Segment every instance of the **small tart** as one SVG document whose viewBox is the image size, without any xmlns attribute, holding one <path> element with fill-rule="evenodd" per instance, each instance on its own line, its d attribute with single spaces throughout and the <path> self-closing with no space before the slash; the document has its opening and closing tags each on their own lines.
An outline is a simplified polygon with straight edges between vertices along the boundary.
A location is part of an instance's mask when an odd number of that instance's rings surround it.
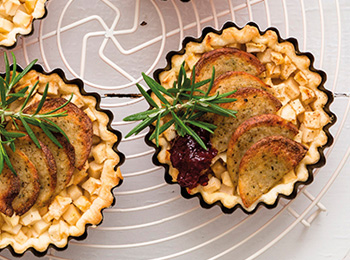
<svg viewBox="0 0 350 260">
<path fill-rule="evenodd" d="M 297 186 L 302 183 L 307 184 L 313 180 L 312 171 L 315 167 L 319 167 L 325 163 L 323 149 L 331 144 L 333 139 L 327 129 L 335 122 L 335 115 L 329 111 L 329 106 L 333 99 L 331 93 L 324 89 L 325 73 L 312 68 L 313 56 L 308 53 L 299 53 L 296 40 L 292 39 L 286 40 L 281 39 L 274 28 L 261 32 L 256 24 L 251 23 L 241 28 L 228 21 L 220 32 L 210 28 L 205 28 L 202 35 L 199 39 L 185 38 L 182 50 L 167 56 L 168 64 L 166 68 L 157 70 L 154 77 L 166 88 L 171 88 L 177 79 L 180 67 L 184 62 L 187 75 L 190 77 L 193 66 L 196 66 L 196 72 L 201 70 L 203 61 L 210 60 L 211 53 L 225 53 L 229 50 L 238 50 L 249 53 L 239 57 L 253 57 L 255 68 L 261 68 L 258 73 L 242 77 L 251 69 L 238 68 L 241 72 L 232 72 L 224 71 L 216 79 L 214 86 L 217 91 L 233 91 L 235 87 L 230 88 L 230 81 L 236 84 L 238 89 L 242 87 L 251 87 L 268 92 L 281 104 L 276 114 L 294 126 L 296 133 L 293 139 L 307 149 L 305 155 L 290 172 L 286 173 L 279 181 L 275 183 L 253 202 L 244 204 L 237 189 L 233 183 L 227 170 L 227 155 L 225 149 L 219 150 L 219 154 L 212 160 L 211 171 L 207 185 L 199 185 L 192 189 L 184 188 L 182 194 L 186 197 L 199 196 L 207 206 L 219 203 L 225 212 L 232 212 L 238 207 L 242 208 L 245 213 L 253 213 L 261 203 L 269 208 L 275 207 L 281 194 L 289 198 L 294 198 L 297 192 Z M 179 171 L 171 165 L 170 152 L 171 144 L 177 135 L 174 128 L 170 128 L 159 136 L 160 148 L 156 156 L 159 164 L 165 166 L 172 182 L 176 182 Z M 206 64 L 206 68 L 214 67 L 221 68 L 220 61 L 228 58 L 227 54 L 218 59 L 215 54 L 214 62 Z M 236 74 L 240 76 L 231 80 L 229 77 Z M 207 69 L 205 75 L 211 75 Z M 246 63 L 251 65 L 251 60 Z M 160 125 L 165 124 L 161 120 Z"/>
<path fill-rule="evenodd" d="M 80 112 L 91 121 L 92 140 L 91 151 L 86 155 L 87 159 L 82 168 L 74 167 L 72 176 L 57 177 L 57 186 L 60 186 L 60 192 L 52 197 L 49 204 L 40 206 L 35 205 L 23 215 L 11 214 L 6 207 L 12 200 L 18 189 L 9 190 L 0 200 L 2 208 L 10 217 L 0 212 L 0 225 L 1 229 L 0 240 L 0 248 L 11 246 L 15 252 L 20 254 L 31 248 L 43 253 L 52 244 L 59 248 L 63 248 L 67 245 L 69 237 L 77 237 L 84 234 L 87 224 L 96 225 L 102 221 L 102 209 L 111 206 L 114 200 L 112 189 L 121 182 L 122 176 L 118 166 L 122 163 L 124 156 L 116 150 L 116 146 L 119 141 L 121 134 L 110 127 L 112 116 L 110 112 L 99 108 L 99 97 L 96 93 L 88 94 L 83 90 L 83 83 L 79 80 L 66 81 L 63 71 L 57 70 L 50 73 L 45 73 L 40 65 L 35 65 L 33 69 L 26 74 L 15 87 L 15 92 L 29 85 L 28 92 L 38 80 L 39 85 L 28 102 L 27 107 L 34 106 L 41 98 L 46 85 L 48 82 L 48 98 L 56 99 L 59 103 L 63 99 L 68 100 L 73 93 L 72 101 Z M 55 146 L 48 146 L 56 160 L 57 171 L 63 165 L 68 168 L 70 164 L 71 151 L 65 147 L 59 149 Z M 6 189 L 9 183 L 16 184 L 16 180 L 6 179 L 4 175 L 0 180 L 2 189 Z M 11 104 L 10 109 L 15 111 L 19 109 L 23 100 L 19 100 Z M 63 140 L 67 140 L 62 136 L 58 137 L 59 142 L 65 146 Z M 39 138 L 44 141 L 44 135 Z M 64 154 L 63 158 L 58 154 Z M 72 155 L 74 159 L 74 149 Z M 10 171 L 6 168 L 6 173 Z"/>
<path fill-rule="evenodd" d="M 4 0 L 0 2 L 0 46 L 12 47 L 16 42 L 16 37 L 18 34 L 22 35 L 26 35 L 32 33 L 32 23 L 34 19 L 39 19 L 43 17 L 46 13 L 45 6 L 46 0 Z"/>
</svg>

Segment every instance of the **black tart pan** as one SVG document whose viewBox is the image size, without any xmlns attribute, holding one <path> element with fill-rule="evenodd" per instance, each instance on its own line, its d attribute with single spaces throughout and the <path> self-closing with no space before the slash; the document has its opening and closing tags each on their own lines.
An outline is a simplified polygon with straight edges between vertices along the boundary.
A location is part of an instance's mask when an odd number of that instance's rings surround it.
<svg viewBox="0 0 350 260">
<path fill-rule="evenodd" d="M 115 135 L 117 136 L 118 140 L 114 144 L 112 148 L 119 157 L 119 162 L 114 168 L 115 170 L 123 164 L 125 160 L 125 155 L 118 150 L 117 148 L 122 138 L 121 132 L 112 128 L 111 125 L 114 117 L 112 111 L 103 109 L 100 107 L 101 101 L 101 97 L 98 93 L 94 92 L 85 92 L 84 85 L 83 81 L 77 78 L 69 80 L 67 79 L 63 70 L 58 68 L 53 70 L 49 72 L 44 71 L 43 67 L 39 64 L 35 64 L 32 68 L 34 70 L 45 75 L 57 74 L 63 81 L 66 84 L 76 85 L 79 89 L 80 93 L 84 96 L 93 96 L 96 100 L 96 110 L 102 112 L 108 116 L 109 120 L 107 125 L 107 129 Z M 81 236 L 69 236 L 67 240 L 67 245 L 64 247 L 58 247 L 53 244 L 50 244 L 45 251 L 39 251 L 31 247 L 22 253 L 16 253 L 10 244 L 5 247 L 0 249 L 0 251 L 7 249 L 11 252 L 13 256 L 20 257 L 24 255 L 27 251 L 31 251 L 35 256 L 41 257 L 45 256 L 50 248 L 61 251 L 65 250 L 68 246 L 70 240 L 73 239 L 80 241 L 86 239 L 87 235 L 87 228 L 92 224 L 86 224 L 85 231 Z M 124 179 L 120 179 L 118 184 L 110 190 L 113 195 L 113 190 L 121 185 Z M 22 73 L 23 69 L 19 66 L 17 64 L 17 71 Z M 98 226 L 102 223 L 104 217 L 103 214 L 103 209 L 101 211 L 102 215 L 102 219 Z M 115 196 L 112 203 L 110 206 L 115 205 Z M 0 76 L 4 77 L 6 75 L 2 73 Z M 11 66 L 11 72 L 13 67 Z"/>
<path fill-rule="evenodd" d="M 322 79 L 318 87 L 318 89 L 325 93 L 328 97 L 328 101 L 323 108 L 330 118 L 330 122 L 322 128 L 327 137 L 327 143 L 317 149 L 320 155 L 319 160 L 313 164 L 307 165 L 308 177 L 306 181 L 297 181 L 294 185 L 292 193 L 287 196 L 279 193 L 274 204 L 267 204 L 264 202 L 259 202 L 252 211 L 248 211 L 239 204 L 238 204 L 231 208 L 227 208 L 219 201 L 212 204 L 209 204 L 205 202 L 200 193 L 192 195 L 187 192 L 186 188 L 181 187 L 181 194 L 184 198 L 188 199 L 196 197 L 199 199 L 200 205 L 204 208 L 210 208 L 217 204 L 221 208 L 224 213 L 233 213 L 238 207 L 247 214 L 253 214 L 259 207 L 263 206 L 269 209 L 275 208 L 278 204 L 278 202 L 282 197 L 290 200 L 295 198 L 298 192 L 299 185 L 309 185 L 313 180 L 313 171 L 317 168 L 319 168 L 325 165 L 326 161 L 324 154 L 325 149 L 333 144 L 333 138 L 328 129 L 336 122 L 336 115 L 330 111 L 330 106 L 334 99 L 332 92 L 324 88 L 324 84 L 326 80 L 326 73 L 320 70 L 314 68 L 314 56 L 308 52 L 301 52 L 299 49 L 297 40 L 294 38 L 283 39 L 280 35 L 278 29 L 273 27 L 268 28 L 264 31 L 260 30 L 257 24 L 253 22 L 250 22 L 246 24 L 254 27 L 258 29 L 260 36 L 269 30 L 274 31 L 277 35 L 279 43 L 286 42 L 290 42 L 294 46 L 296 55 L 301 56 L 306 56 L 310 61 L 309 70 L 320 75 Z M 163 71 L 167 71 L 171 69 L 171 61 L 173 56 L 178 55 L 183 55 L 185 52 L 186 45 L 191 42 L 201 43 L 209 32 L 221 35 L 224 30 L 231 27 L 237 28 L 239 30 L 244 29 L 231 22 L 226 22 L 220 30 L 217 30 L 211 27 L 207 27 L 202 30 L 202 34 L 199 38 L 187 37 L 182 41 L 182 48 L 178 51 L 170 51 L 166 56 L 167 66 L 156 70 L 153 75 L 154 79 L 160 84 L 159 76 Z M 154 143 L 148 140 L 155 127 L 152 126 L 150 131 L 145 138 L 145 142 L 150 146 L 155 148 L 155 153 L 152 158 L 154 164 L 158 166 L 163 166 L 165 170 L 165 181 L 170 184 L 174 184 L 178 182 L 172 182 L 172 178 L 169 173 L 169 165 L 167 164 L 160 163 L 157 157 L 161 149 L 160 147 L 156 147 Z"/>
</svg>

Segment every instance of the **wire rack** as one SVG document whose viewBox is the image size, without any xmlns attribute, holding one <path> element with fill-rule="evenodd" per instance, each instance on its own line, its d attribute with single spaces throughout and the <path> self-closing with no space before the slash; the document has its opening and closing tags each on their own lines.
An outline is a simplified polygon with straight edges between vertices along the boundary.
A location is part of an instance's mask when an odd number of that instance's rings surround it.
<svg viewBox="0 0 350 260">
<path fill-rule="evenodd" d="M 298 228 L 304 231 L 327 209 L 320 201 L 338 176 L 346 163 L 350 153 L 350 147 L 345 140 L 349 141 L 349 127 L 347 119 L 350 106 L 349 92 L 341 82 L 345 82 L 346 70 L 341 58 L 344 50 L 349 49 L 350 35 L 345 33 L 350 19 L 344 14 L 349 13 L 349 1 L 304 0 L 195 0 L 185 3 L 175 0 L 125 0 L 50 0 L 47 5 L 48 15 L 45 19 L 35 22 L 35 30 L 32 36 L 20 39 L 14 51 L 22 66 L 37 58 L 47 71 L 60 67 L 66 72 L 67 78 L 82 78 L 87 91 L 99 92 L 102 97 L 102 107 L 113 111 L 115 117 L 112 126 L 126 134 L 135 124 L 121 121 L 125 116 L 148 107 L 143 98 L 111 98 L 104 94 L 138 93 L 134 83 L 142 83 L 141 72 L 151 75 L 155 69 L 166 66 L 165 56 L 168 51 L 180 49 L 182 40 L 185 36 L 199 36 L 204 27 L 209 26 L 219 29 L 226 21 L 231 20 L 242 26 L 250 21 L 256 22 L 262 30 L 272 26 L 277 27 L 283 38 L 294 37 L 298 39 L 300 50 L 312 52 L 315 57 L 315 67 L 328 73 L 327 89 L 333 90 L 336 100 L 331 109 L 338 115 L 338 122 L 331 130 L 334 136 L 334 145 L 326 151 L 327 165 L 314 173 L 316 178 L 309 187 L 300 187 L 297 198 L 292 201 L 281 200 L 277 208 L 270 210 L 261 207 L 255 214 L 247 216 L 239 210 L 229 215 L 222 214 L 220 208 L 202 209 L 197 199 L 187 200 L 181 197 L 179 186 L 166 184 L 164 180 L 164 169 L 153 165 L 151 158 L 155 151 L 144 143 L 145 132 L 121 142 L 119 148 L 127 157 L 121 168 L 125 179 L 122 186 L 115 190 L 116 205 L 104 211 L 104 222 L 96 227 L 88 227 L 88 237 L 82 241 L 71 240 L 67 249 L 62 251 L 50 249 L 44 258 L 51 259 L 249 259 L 275 259 L 278 246 L 286 247 L 281 240 L 286 237 L 291 245 L 298 245 L 290 231 Z M 8 250 L 3 250 L 0 259 L 12 259 Z M 34 259 L 33 253 L 27 252 L 22 259 Z"/>
</svg>

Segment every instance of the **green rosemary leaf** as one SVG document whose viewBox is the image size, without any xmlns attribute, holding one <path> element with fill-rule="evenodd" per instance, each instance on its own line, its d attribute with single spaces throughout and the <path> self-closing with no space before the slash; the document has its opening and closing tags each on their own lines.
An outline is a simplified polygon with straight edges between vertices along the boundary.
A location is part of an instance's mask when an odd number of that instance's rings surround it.
<svg viewBox="0 0 350 260">
<path fill-rule="evenodd" d="M 14 77 L 9 86 L 9 90 L 18 83 L 18 81 L 22 78 L 23 78 L 24 75 L 28 73 L 28 72 L 34 65 L 37 61 L 37 60 L 38 59 L 34 60 L 20 73 L 15 76 L 17 77 Z"/>
<path fill-rule="evenodd" d="M 202 140 L 190 127 L 186 126 L 184 122 L 178 118 L 178 117 L 172 110 L 171 113 L 175 121 L 179 126 L 185 132 L 194 138 L 203 149 L 207 150 L 207 148 L 203 141 Z"/>
<path fill-rule="evenodd" d="M 201 124 L 203 123 L 199 121 L 195 121 L 187 120 L 186 122 L 195 126 L 203 129 L 211 133 L 215 133 L 211 130 L 213 129 L 211 129 L 204 124 Z M 216 126 L 215 127 L 216 129 Z"/>
<path fill-rule="evenodd" d="M 208 113 L 212 113 L 224 116 L 227 116 L 227 114 L 225 111 L 224 113 L 220 111 L 222 110 L 218 110 L 209 106 L 208 107 L 204 107 L 204 106 L 199 105 L 195 107 L 197 108 L 196 109 L 200 111 Z"/>
<path fill-rule="evenodd" d="M 184 73 L 184 71 L 183 67 L 184 69 L 183 65 L 184 65 L 183 63 L 179 71 L 177 82 L 177 86 L 179 89 L 182 84 L 182 81 Z"/>
<path fill-rule="evenodd" d="M 16 122 L 12 116 L 11 118 L 12 122 L 17 130 L 19 130 L 19 128 Z"/>
<path fill-rule="evenodd" d="M 8 88 L 10 81 L 10 66 L 7 54 L 8 53 L 4 52 L 4 56 L 5 68 L 5 79 L 7 88 Z"/>
<path fill-rule="evenodd" d="M 6 91 L 4 87 L 0 86 L 0 90 L 1 102 L 1 106 L 5 107 L 6 105 Z"/>
<path fill-rule="evenodd" d="M 135 134 L 135 135 L 137 134 L 150 125 L 158 118 L 156 117 L 151 118 L 147 117 L 149 118 L 144 119 L 144 121 L 143 121 L 130 131 L 125 137 L 126 138 L 127 138 L 132 135 Z"/>
<path fill-rule="evenodd" d="M 150 105 L 153 107 L 159 108 L 158 107 L 158 105 L 156 103 L 144 89 L 138 84 L 136 84 L 136 85 L 140 92 L 145 98 L 146 100 L 149 104 Z"/>
<path fill-rule="evenodd" d="M 4 168 L 4 159 L 3 154 L 0 150 L 0 174 Z"/>
<path fill-rule="evenodd" d="M 33 93 L 37 86 L 39 82 L 38 80 L 34 85 L 30 91 L 23 104 L 20 110 L 21 111 L 24 109 Z"/>
<path fill-rule="evenodd" d="M 213 100 L 212 103 L 216 104 L 225 103 L 229 103 L 233 102 L 237 100 L 236 98 L 224 98 L 226 99 L 221 99 Z"/>
<path fill-rule="evenodd" d="M 169 103 L 166 99 L 161 93 L 161 90 L 165 95 L 164 90 L 165 88 L 161 86 L 161 85 L 145 74 L 144 73 L 142 74 L 145 81 L 150 88 L 153 92 L 159 99 L 161 101 L 165 104 L 169 104 Z M 168 96 L 172 97 L 172 95 L 171 94 L 166 91 L 166 93 L 168 93 Z"/>
<path fill-rule="evenodd" d="M 237 117 L 234 115 L 238 112 L 237 111 L 229 110 L 230 109 L 225 109 L 215 104 L 211 104 L 213 103 L 209 104 L 210 107 L 215 109 L 216 111 L 220 111 L 222 113 L 226 114 L 226 116 L 230 116 Z"/>
<path fill-rule="evenodd" d="M 160 125 L 159 131 L 159 135 L 163 133 L 166 130 L 174 123 L 174 119 L 172 119 L 170 120 L 161 126 Z M 156 131 L 153 131 L 153 132 L 149 138 L 149 140 L 151 140 L 155 138 L 156 137 L 155 134 L 156 136 Z"/>
<path fill-rule="evenodd" d="M 28 86 L 15 93 L 11 93 L 7 96 L 12 96 L 6 100 L 6 104 L 7 106 L 14 102 L 15 101 L 19 98 L 21 97 L 25 97 L 26 94 L 25 94 L 29 87 Z"/>
<path fill-rule="evenodd" d="M 215 68 L 213 65 L 212 75 L 211 77 L 209 86 L 207 91 L 205 95 L 205 96 L 209 96 L 208 95 L 210 92 L 212 88 L 214 82 L 215 74 Z"/>
<path fill-rule="evenodd" d="M 131 115 L 124 118 L 123 121 L 137 121 L 142 120 L 146 118 L 150 115 L 152 114 L 156 114 L 162 110 L 159 108 L 156 109 L 148 110 Z"/>
<path fill-rule="evenodd" d="M 174 94 L 181 92 L 181 90 L 176 88 L 172 88 L 167 90 L 169 91 L 167 92 Z"/>
<path fill-rule="evenodd" d="M 49 130 L 42 121 L 40 124 L 40 126 L 41 128 L 45 134 L 49 137 L 52 142 L 56 144 L 59 148 L 63 148 L 61 144 L 53 134 Z"/>
<path fill-rule="evenodd" d="M 211 81 L 211 79 L 206 79 L 208 80 L 201 81 L 197 83 L 196 82 L 194 88 L 196 89 L 200 87 L 205 85 Z"/>
<path fill-rule="evenodd" d="M 36 110 L 33 115 L 34 116 L 39 113 L 42 108 L 43 105 L 46 99 L 49 85 L 49 83 L 46 84 L 46 85 L 41 99 Z"/>
<path fill-rule="evenodd" d="M 159 138 L 160 126 L 161 114 L 158 114 L 157 120 L 156 124 L 155 133 L 156 146 L 159 146 Z"/>
<path fill-rule="evenodd" d="M 11 52 L 13 63 L 12 77 L 15 77 L 17 73 L 17 63 L 16 58 L 13 52 Z"/>
<path fill-rule="evenodd" d="M 0 126 L 0 131 L 2 135 L 3 135 L 7 138 L 18 138 L 26 136 L 26 134 L 19 132 L 10 132 L 5 129 L 1 127 Z"/>
<path fill-rule="evenodd" d="M 68 111 L 65 111 L 61 113 L 57 114 L 52 114 L 59 110 L 63 108 L 70 102 L 71 102 L 71 101 L 73 97 L 73 92 L 70 97 L 65 103 L 58 107 L 48 112 L 41 114 L 42 115 L 50 115 L 51 117 L 55 117 L 55 115 L 58 115 L 63 113 L 64 114 Z"/>
<path fill-rule="evenodd" d="M 51 120 L 47 118 L 42 118 L 47 122 L 44 122 L 45 126 L 49 128 L 52 131 L 50 127 L 53 127 L 55 130 L 52 132 L 58 132 L 62 134 L 66 139 L 69 143 L 70 141 L 68 137 L 62 129 L 55 123 Z"/>
<path fill-rule="evenodd" d="M 9 168 L 14 174 L 16 177 L 17 175 L 17 174 L 12 164 L 4 147 L 2 141 L 0 145 L 0 151 L 1 149 L 0 153 L 2 154 L 3 158 L 3 159 L 6 163 Z"/>
<path fill-rule="evenodd" d="M 33 131 L 30 127 L 26 121 L 24 117 L 20 117 L 20 119 L 25 129 L 28 134 L 28 135 L 36 145 L 37 147 L 41 149 L 41 146 L 38 140 Z"/>
<path fill-rule="evenodd" d="M 218 98 L 225 98 L 237 92 L 237 90 L 232 90 L 234 91 L 231 91 L 224 93 L 218 95 Z"/>
</svg>

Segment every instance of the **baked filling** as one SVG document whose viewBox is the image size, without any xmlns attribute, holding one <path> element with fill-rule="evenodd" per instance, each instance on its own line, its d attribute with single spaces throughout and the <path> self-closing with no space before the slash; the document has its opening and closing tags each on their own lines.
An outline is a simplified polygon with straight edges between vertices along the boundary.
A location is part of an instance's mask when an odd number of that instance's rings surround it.
<svg viewBox="0 0 350 260">
<path fill-rule="evenodd" d="M 85 155 L 87 159 L 83 165 L 73 164 L 73 173 L 68 183 L 63 179 L 56 182 L 63 182 L 57 195 L 54 190 L 49 190 L 42 196 L 50 197 L 50 193 L 55 195 L 51 198 L 43 198 L 23 214 L 14 214 L 10 217 L 2 213 L 0 217 L 1 234 L 0 244 L 1 248 L 11 245 L 16 253 L 22 253 L 31 246 L 38 251 L 45 251 L 50 243 L 58 247 L 63 247 L 67 244 L 69 236 L 80 236 L 85 232 L 86 224 L 96 225 L 102 221 L 102 209 L 110 206 L 113 201 L 112 188 L 116 186 L 122 178 L 118 165 L 120 158 L 113 148 L 118 139 L 116 135 L 108 130 L 109 117 L 96 109 L 96 99 L 92 96 L 83 96 L 80 92 L 78 86 L 65 83 L 58 74 L 45 75 L 34 70 L 30 70 L 14 88 L 15 93 L 26 86 L 33 87 L 38 80 L 39 85 L 26 106 L 28 110 L 37 102 L 41 100 L 46 84 L 49 84 L 47 97 L 51 100 L 55 100 L 69 99 L 73 93 L 72 103 L 91 120 L 92 141 L 91 152 Z M 21 106 L 23 99 L 12 102 L 10 109 L 16 112 Z M 21 143 L 16 150 L 22 151 L 22 147 L 29 148 Z M 60 163 L 56 161 L 56 166 L 60 168 Z M 80 151 L 77 157 L 84 151 Z"/>
<path fill-rule="evenodd" d="M 5 46 L 9 46 L 13 45 L 16 41 L 16 35 L 19 34 L 25 35 L 30 33 L 32 29 L 32 20 L 43 17 L 45 13 L 45 4 L 46 0 L 0 0 L 0 45 Z"/>
<path fill-rule="evenodd" d="M 232 27 L 224 29 L 220 35 L 212 32 L 208 33 L 201 42 L 189 42 L 185 47 L 184 54 L 174 55 L 171 60 L 171 68 L 160 73 L 159 80 L 162 86 L 166 88 L 171 88 L 177 79 L 181 64 L 185 64 L 186 72 L 190 78 L 192 68 L 196 66 L 196 76 L 203 80 L 207 78 L 211 71 L 203 70 L 203 59 L 209 57 L 213 53 L 219 53 L 226 49 L 237 49 L 248 53 L 244 59 L 258 59 L 265 69 L 253 62 L 243 60 L 236 66 L 228 65 L 227 54 L 222 58 L 209 59 L 208 68 L 215 66 L 215 70 L 220 72 L 230 70 L 227 66 L 231 66 L 234 81 L 225 81 L 226 75 L 217 75 L 223 79 L 218 86 L 214 85 L 212 91 L 218 91 L 230 87 L 231 83 L 250 88 L 253 87 L 255 92 L 267 92 L 280 102 L 275 112 L 273 108 L 261 114 L 273 114 L 290 125 L 280 127 L 279 119 L 257 119 L 248 126 L 249 130 L 241 130 L 241 135 L 255 136 L 264 131 L 270 135 L 271 131 L 280 138 L 266 140 L 257 146 L 267 153 L 267 159 L 272 157 L 269 151 L 273 150 L 290 155 L 286 157 L 281 155 L 278 160 L 283 163 L 281 167 L 276 166 L 271 170 L 289 171 L 275 181 L 276 176 L 269 171 L 267 175 L 273 179 L 263 184 L 249 175 L 242 173 L 255 168 L 251 165 L 259 167 L 264 163 L 261 159 L 264 155 L 252 150 L 242 158 L 241 169 L 241 184 L 228 168 L 228 164 L 235 160 L 231 158 L 234 145 L 227 151 L 229 141 L 233 133 L 239 125 L 235 127 L 233 132 L 222 130 L 228 119 L 217 117 L 211 118 L 218 127 L 211 136 L 212 146 L 218 150 L 218 154 L 212 159 L 208 176 L 208 181 L 200 182 L 194 187 L 187 187 L 187 192 L 192 195 L 199 192 L 206 203 L 211 204 L 219 201 L 227 208 L 232 208 L 239 204 L 247 211 L 253 211 L 259 202 L 271 205 L 275 203 L 279 194 L 290 195 L 293 191 L 295 182 L 306 182 L 309 177 L 307 166 L 316 163 L 321 158 L 318 148 L 324 146 L 328 139 L 323 127 L 331 122 L 331 118 L 323 109 L 328 99 L 327 94 L 317 88 L 322 83 L 322 77 L 317 73 L 310 70 L 310 61 L 308 57 L 303 55 L 297 55 L 293 44 L 287 41 L 279 43 L 277 34 L 272 30 L 268 30 L 261 35 L 256 27 L 248 25 L 241 29 Z M 169 172 L 174 182 L 178 181 L 179 171 L 172 164 L 170 151 L 177 136 L 174 128 L 170 128 L 160 135 L 159 142 L 161 149 L 158 155 L 159 162 L 170 165 Z M 243 193 L 249 183 L 255 188 L 254 183 L 261 186 L 268 185 L 266 190 L 256 198 L 248 203 Z M 256 106 L 252 105 L 249 110 L 254 112 L 253 116 L 259 116 L 260 109 L 266 109 L 266 101 L 261 108 L 256 107 L 263 102 L 258 102 Z M 241 106 L 237 105 L 237 116 L 245 117 L 244 111 L 240 111 Z M 241 81 L 253 76 L 258 77 L 242 84 Z M 255 123 L 260 120 L 270 120 L 266 129 L 266 123 Z M 265 167 L 259 171 L 266 177 Z M 293 143 L 287 142 L 284 138 L 293 139 Z M 275 141 L 284 145 L 274 145 Z M 240 102 L 238 94 L 239 88 L 236 102 Z M 199 66 L 202 73 L 197 73 Z M 244 120 L 250 119 L 248 114 Z M 258 93 L 254 98 L 261 97 Z M 219 147 L 224 141 L 224 147 Z M 256 127 L 249 127 L 254 123 Z M 166 122 L 162 119 L 161 125 Z M 271 130 L 271 125 L 276 128 Z M 236 70 L 245 72 L 233 72 Z M 292 151 L 287 147 L 293 147 Z M 247 72 L 250 76 L 244 75 Z"/>
</svg>

